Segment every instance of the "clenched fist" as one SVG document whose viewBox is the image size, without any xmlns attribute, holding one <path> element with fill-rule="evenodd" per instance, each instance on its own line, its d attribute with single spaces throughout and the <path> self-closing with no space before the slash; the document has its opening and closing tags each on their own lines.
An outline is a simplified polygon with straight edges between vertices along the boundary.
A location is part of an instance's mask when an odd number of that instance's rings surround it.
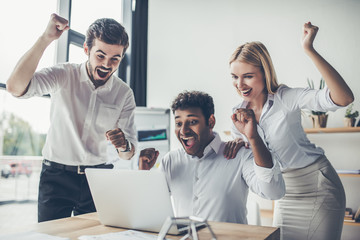
<svg viewBox="0 0 360 240">
<path fill-rule="evenodd" d="M 235 113 L 231 117 L 234 124 L 239 131 L 246 136 L 249 140 L 253 138 L 258 136 L 257 129 L 257 124 L 256 120 L 255 115 L 252 109 L 237 109 Z"/>
<path fill-rule="evenodd" d="M 143 149 L 140 153 L 139 160 L 139 170 L 150 170 L 154 165 L 156 161 L 159 154 L 159 150 L 158 152 L 155 148 L 145 148 L 147 149 Z"/>
<path fill-rule="evenodd" d="M 105 133 L 107 140 L 109 140 L 115 147 L 115 148 L 121 151 L 125 151 L 127 147 L 127 143 L 128 144 L 124 134 L 120 128 L 117 128 L 113 130 L 109 130 Z M 130 142 L 129 144 L 131 144 Z"/>
</svg>

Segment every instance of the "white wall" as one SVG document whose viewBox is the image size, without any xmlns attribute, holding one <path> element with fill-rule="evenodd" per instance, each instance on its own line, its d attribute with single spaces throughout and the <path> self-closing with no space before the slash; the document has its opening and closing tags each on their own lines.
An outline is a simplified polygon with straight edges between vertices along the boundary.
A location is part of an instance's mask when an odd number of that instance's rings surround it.
<svg viewBox="0 0 360 240">
<path fill-rule="evenodd" d="M 316 81 L 317 85 L 320 79 L 320 75 L 310 60 L 303 52 L 300 42 L 303 23 L 309 20 L 320 28 L 314 45 L 321 55 L 334 66 L 347 82 L 353 91 L 356 99 L 354 109 L 360 110 L 360 2 L 356 0 L 305 0 L 301 1 L 259 0 L 248 1 L 234 0 L 149 0 L 149 7 L 148 74 L 148 84 L 147 101 L 149 107 L 168 107 L 175 96 L 183 90 L 202 90 L 213 96 L 215 102 L 216 130 L 221 133 L 225 130 L 229 130 L 231 109 L 239 100 L 231 82 L 228 65 L 228 59 L 237 46 L 245 42 L 258 40 L 266 45 L 272 57 L 278 77 L 279 82 L 294 87 L 307 87 L 306 78 L 310 77 Z M 360 133 L 351 134 L 313 135 L 309 138 L 324 148 L 330 160 L 336 168 L 351 168 L 360 169 L 360 147 L 354 147 L 354 143 L 359 145 Z M 334 113 L 330 113 L 328 121 L 328 127 L 343 127 L 344 108 Z M 345 186 L 346 191 L 358 192 L 360 184 L 360 179 L 356 177 L 357 181 Z M 360 200 L 347 200 L 355 208 L 360 207 Z M 172 148 L 179 146 L 172 132 Z M 310 121 L 305 117 L 304 122 L 305 127 L 310 127 Z"/>
<path fill-rule="evenodd" d="M 272 57 L 277 73 L 280 82 L 293 87 L 307 87 L 306 78 L 310 77 L 318 83 L 320 79 L 320 75 L 310 60 L 303 52 L 300 42 L 303 23 L 309 20 L 320 27 L 315 43 L 316 48 L 340 73 L 352 88 L 356 98 L 354 108 L 360 110 L 359 98 L 360 94 L 360 23 L 360 1 L 355 0 L 281 1 L 256 0 L 252 1 L 229 0 L 149 0 L 149 7 L 148 74 L 148 82 L 147 101 L 149 107 L 168 107 L 175 96 L 183 90 L 202 90 L 213 96 L 215 103 L 215 114 L 217 121 L 215 129 L 220 132 L 229 129 L 231 109 L 238 101 L 239 97 L 232 86 L 228 65 L 228 59 L 237 46 L 245 42 L 259 40 L 266 45 Z M 329 114 L 328 127 L 342 126 L 342 120 L 345 108 L 334 113 Z"/>
</svg>

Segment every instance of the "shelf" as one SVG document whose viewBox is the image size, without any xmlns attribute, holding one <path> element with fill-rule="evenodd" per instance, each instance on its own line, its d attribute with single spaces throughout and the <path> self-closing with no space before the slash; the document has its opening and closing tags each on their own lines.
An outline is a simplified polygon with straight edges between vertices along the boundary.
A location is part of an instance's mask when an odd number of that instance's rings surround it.
<svg viewBox="0 0 360 240">
<path fill-rule="evenodd" d="M 260 209 L 260 213 L 261 217 L 266 218 L 273 218 L 273 210 L 271 209 Z"/>
<path fill-rule="evenodd" d="M 360 222 L 352 222 L 344 221 L 344 225 L 349 225 L 356 226 L 360 226 Z"/>
<path fill-rule="evenodd" d="M 360 177 L 360 174 L 349 174 L 339 173 L 338 175 L 341 177 Z"/>
<path fill-rule="evenodd" d="M 304 130 L 305 132 L 310 134 L 323 133 L 341 133 L 356 132 L 360 132 L 360 127 L 340 127 L 336 128 L 305 128 Z M 231 132 L 229 131 L 223 131 L 225 135 L 231 136 Z"/>
<path fill-rule="evenodd" d="M 303 130 L 307 133 L 339 133 L 356 132 L 360 132 L 360 127 L 341 127 L 337 128 L 306 128 Z"/>
<path fill-rule="evenodd" d="M 229 135 L 231 135 L 231 131 L 223 131 L 225 135 L 231 136 Z"/>
</svg>

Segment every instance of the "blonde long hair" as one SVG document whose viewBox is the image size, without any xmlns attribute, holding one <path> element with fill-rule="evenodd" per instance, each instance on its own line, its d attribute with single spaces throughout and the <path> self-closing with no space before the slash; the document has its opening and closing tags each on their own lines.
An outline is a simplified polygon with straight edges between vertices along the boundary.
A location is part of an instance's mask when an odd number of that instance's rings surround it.
<svg viewBox="0 0 360 240">
<path fill-rule="evenodd" d="M 229 64 L 234 63 L 232 62 L 239 61 L 244 62 L 260 68 L 265 76 L 265 81 L 267 92 L 273 94 L 276 92 L 279 87 L 274 67 L 269 53 L 264 45 L 260 42 L 255 41 L 253 42 L 249 42 L 242 45 L 237 48 L 232 55 L 230 59 Z"/>
</svg>

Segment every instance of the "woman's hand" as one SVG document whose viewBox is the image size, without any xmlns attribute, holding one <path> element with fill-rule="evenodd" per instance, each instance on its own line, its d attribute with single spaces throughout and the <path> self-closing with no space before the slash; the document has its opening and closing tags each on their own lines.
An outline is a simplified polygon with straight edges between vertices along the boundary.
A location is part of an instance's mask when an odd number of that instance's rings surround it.
<svg viewBox="0 0 360 240">
<path fill-rule="evenodd" d="M 301 44 L 302 42 L 302 47 L 304 48 L 305 52 L 312 51 L 314 50 L 313 43 L 317 33 L 319 29 L 318 27 L 311 24 L 311 22 L 308 22 L 304 24 L 303 29 L 303 34 Z"/>
<path fill-rule="evenodd" d="M 230 159 L 231 159 L 235 158 L 238 152 L 241 148 L 241 147 L 246 146 L 244 147 L 248 148 L 248 143 L 244 141 L 244 140 L 240 138 L 237 138 L 231 141 L 226 142 L 224 151 L 223 153 L 225 158 Z"/>
<path fill-rule="evenodd" d="M 248 139 L 248 140 L 253 139 L 258 137 L 257 126 L 255 115 L 252 109 L 237 109 L 235 113 L 231 117 L 233 122 L 235 126 L 239 131 L 241 133 L 245 135 Z"/>
</svg>

